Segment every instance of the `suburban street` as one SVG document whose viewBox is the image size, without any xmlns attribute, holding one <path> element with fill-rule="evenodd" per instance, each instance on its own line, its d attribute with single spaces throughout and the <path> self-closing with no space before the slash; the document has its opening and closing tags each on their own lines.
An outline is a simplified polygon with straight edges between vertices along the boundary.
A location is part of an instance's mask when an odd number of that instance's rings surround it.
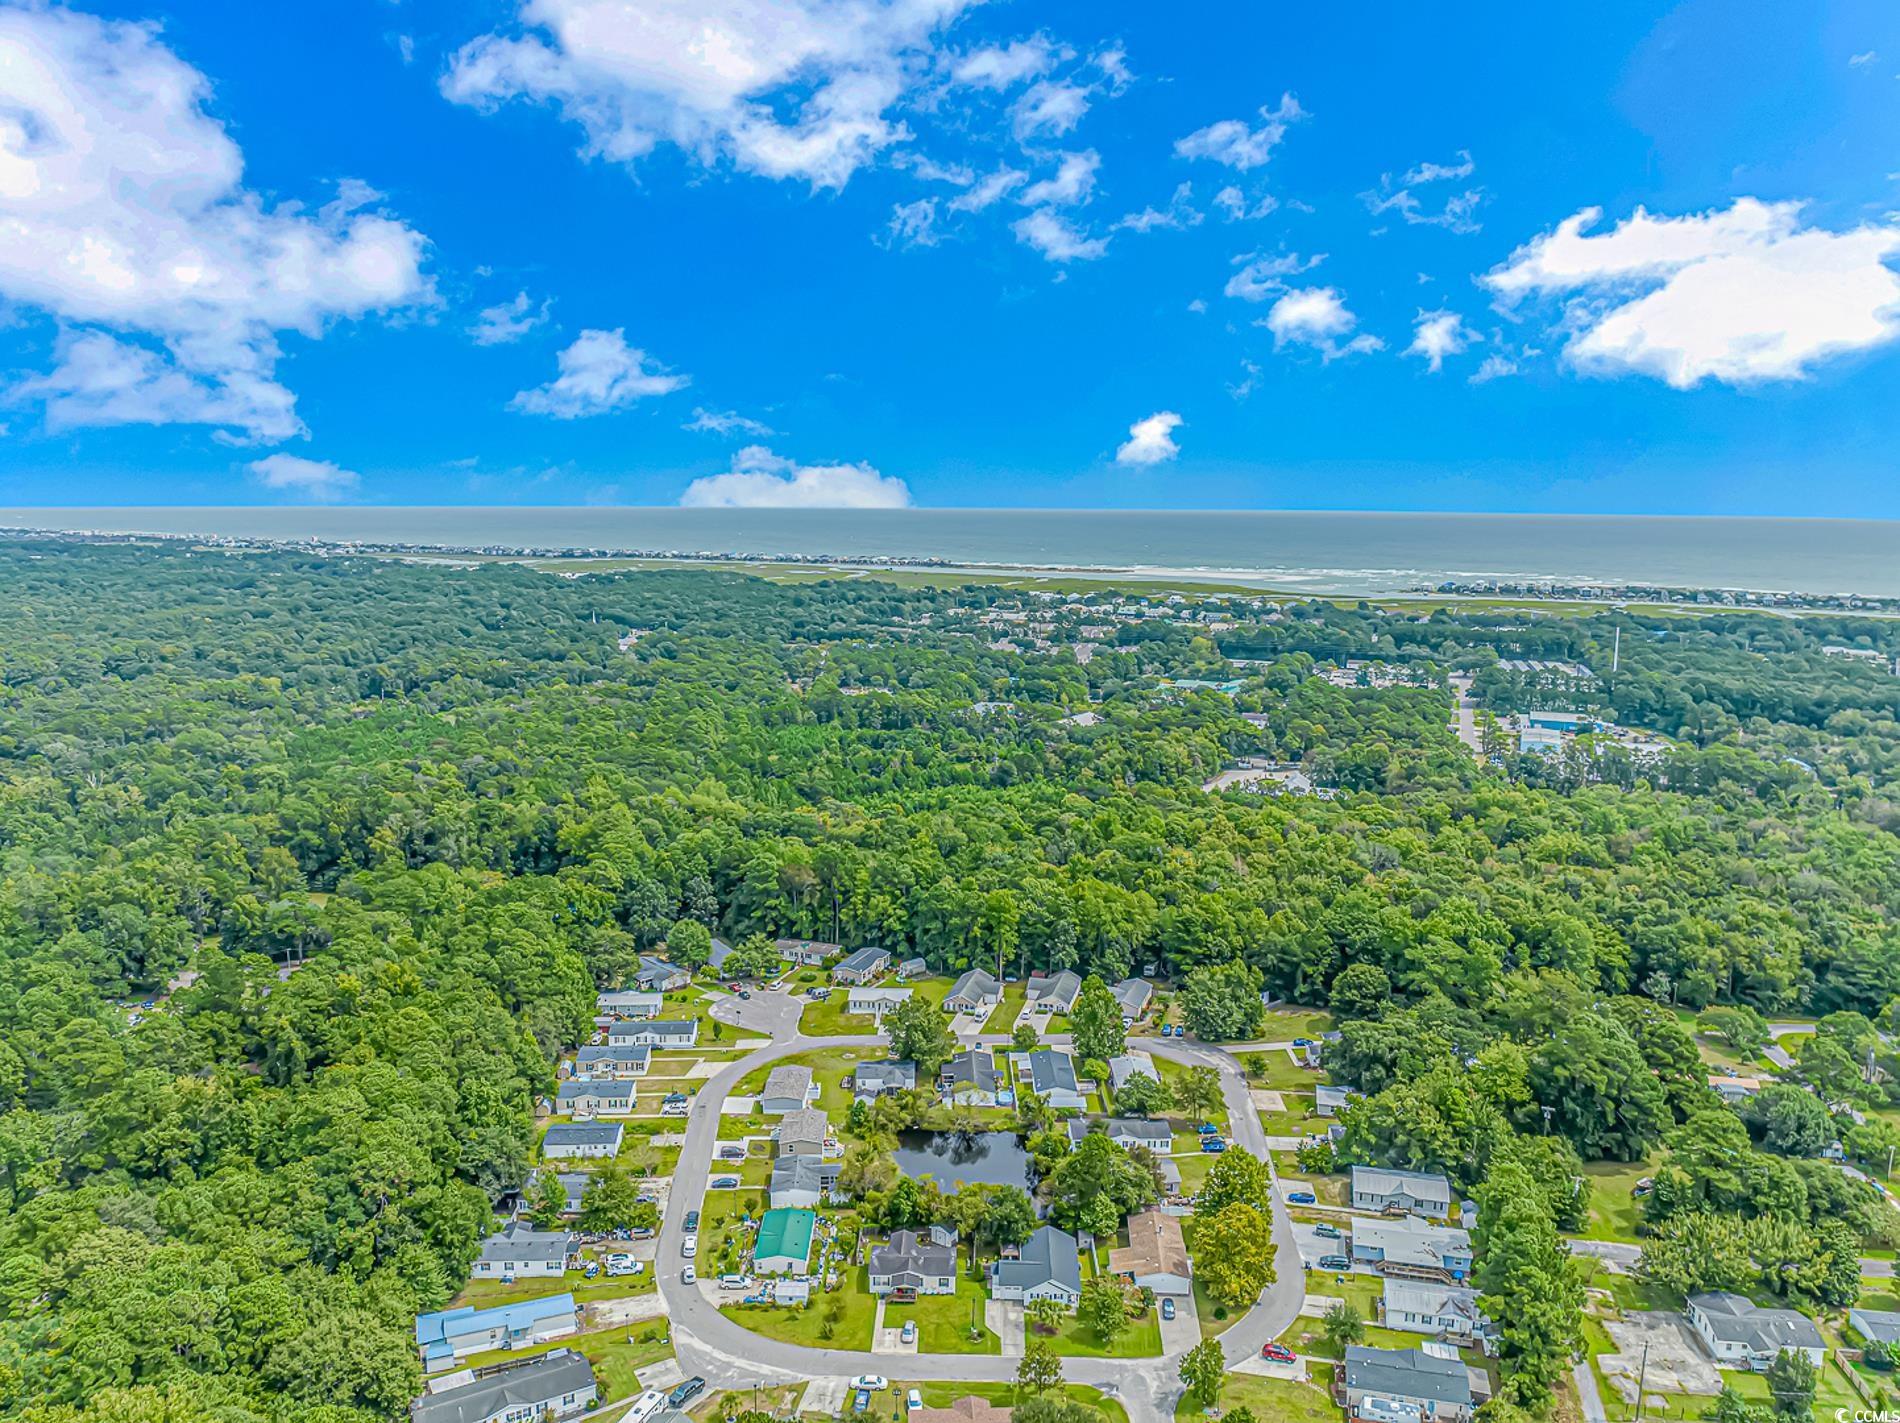
<svg viewBox="0 0 1900 1423">
<path fill-rule="evenodd" d="M 696 1095 L 659 1240 L 656 1268 L 682 1370 L 724 1390 L 880 1372 L 909 1379 L 1014 1382 L 1019 1360 L 1004 1355 L 919 1354 L 898 1361 L 885 1354 L 798 1346 L 759 1336 L 721 1313 L 699 1286 L 682 1284 L 680 1252 L 685 1212 L 703 1204 L 719 1127 L 721 1106 L 735 1084 L 758 1067 L 797 1053 L 831 1047 L 880 1048 L 880 1036 L 805 1037 L 797 1031 L 804 1000 L 769 991 L 747 1000 L 725 999 L 711 1010 L 718 1019 L 772 1040 L 708 1080 Z M 1179 1354 L 1134 1360 L 1070 1357 L 1063 1360 L 1067 1380 L 1093 1386 L 1123 1402 L 1133 1423 L 1170 1421 L 1183 1390 L 1178 1376 Z M 1304 1276 L 1290 1218 L 1276 1191 L 1272 1204 L 1278 1276 L 1252 1310 L 1221 1336 L 1228 1365 L 1257 1356 L 1262 1345 L 1283 1332 L 1296 1318 L 1304 1295 Z M 1174 1061 L 1215 1066 L 1220 1072 L 1236 1144 L 1267 1160 L 1266 1139 L 1239 1063 L 1226 1051 L 1194 1042 L 1142 1038 L 1141 1048 Z M 1004 1044 L 1006 1038 L 985 1036 L 984 1045 Z"/>
</svg>

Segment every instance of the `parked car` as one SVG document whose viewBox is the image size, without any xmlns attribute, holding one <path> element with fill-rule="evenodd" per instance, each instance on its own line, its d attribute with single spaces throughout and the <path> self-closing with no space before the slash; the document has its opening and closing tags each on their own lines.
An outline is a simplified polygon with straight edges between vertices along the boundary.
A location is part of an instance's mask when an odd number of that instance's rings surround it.
<svg viewBox="0 0 1900 1423">
<path fill-rule="evenodd" d="M 1309 1047 L 1314 1045 L 1312 1039 L 1305 1037 L 1297 1037 L 1291 1041 L 1293 1046 L 1303 1048 Z"/>
<path fill-rule="evenodd" d="M 700 1221 L 700 1212 L 695 1209 L 687 1212 L 684 1218 L 683 1225 L 685 1232 L 689 1234 L 696 1234 Z"/>
<path fill-rule="evenodd" d="M 907 1411 L 914 1412 L 921 1410 L 923 1406 L 920 1391 L 916 1388 L 911 1388 L 907 1396 Z M 907 1321 L 907 1329 L 914 1334 L 914 1321 Z"/>
<path fill-rule="evenodd" d="M 738 1177 L 729 1175 L 715 1178 L 709 1183 L 711 1188 L 720 1189 L 730 1189 L 739 1187 L 740 1181 Z"/>
<path fill-rule="evenodd" d="M 583 1268 L 584 1279 L 594 1279 L 600 1274 L 600 1266 L 596 1262 L 589 1260 Z"/>
<path fill-rule="evenodd" d="M 1203 1137 L 1218 1135 L 1221 1131 L 1217 1124 L 1210 1122 L 1205 1122 L 1198 1125 L 1198 1134 Z"/>
<path fill-rule="evenodd" d="M 685 1236 L 682 1245 L 682 1257 L 690 1260 L 696 1256 L 697 1246 L 696 1236 Z"/>
<path fill-rule="evenodd" d="M 916 1323 L 914 1319 L 907 1319 L 904 1324 L 901 1335 L 901 1339 L 904 1344 L 912 1344 L 917 1340 Z M 912 1390 L 911 1396 L 913 1400 L 917 1397 L 916 1391 Z M 922 1405 L 913 1402 L 911 1406 L 914 1408 Z"/>
<path fill-rule="evenodd" d="M 1286 1198 L 1290 1204 L 1316 1205 L 1316 1196 L 1310 1191 L 1293 1191 L 1288 1193 Z"/>
<path fill-rule="evenodd" d="M 1320 1257 L 1317 1263 L 1320 1269 L 1330 1271 L 1342 1272 L 1350 1269 L 1350 1263 L 1346 1257 L 1334 1253 Z"/>
<path fill-rule="evenodd" d="M 752 1282 L 746 1275 L 740 1274 L 729 1273 L 720 1275 L 719 1288 L 723 1290 L 741 1291 L 749 1288 Z"/>
<path fill-rule="evenodd" d="M 1201 1151 L 1205 1153 L 1221 1153 L 1227 1149 L 1227 1144 L 1224 1139 L 1217 1136 L 1210 1136 L 1201 1138 Z"/>
<path fill-rule="evenodd" d="M 1338 1227 L 1328 1224 L 1321 1224 L 1314 1227 L 1315 1235 L 1323 1238 L 1336 1239 L 1341 1239 L 1341 1232 Z"/>
<path fill-rule="evenodd" d="M 1296 1356 L 1290 1348 L 1278 1343 L 1270 1342 L 1262 1347 L 1262 1357 L 1278 1362 L 1290 1363 L 1296 1361 Z"/>
<path fill-rule="evenodd" d="M 1160 1309 L 1162 1319 L 1166 1321 L 1173 1321 L 1176 1316 L 1176 1307 L 1173 1298 L 1163 1297 Z"/>
<path fill-rule="evenodd" d="M 741 989 L 738 996 L 743 1000 L 749 1000 L 752 995 L 751 990 Z"/>
<path fill-rule="evenodd" d="M 696 1283 L 697 1279 L 696 1270 L 693 1264 L 689 1263 L 682 1268 L 681 1279 L 682 1284 L 691 1285 Z"/>
<path fill-rule="evenodd" d="M 883 1376 L 868 1374 L 852 1379 L 852 1386 L 857 1389 L 873 1391 L 881 1391 L 888 1387 L 888 1380 Z"/>
<path fill-rule="evenodd" d="M 682 1407 L 706 1388 L 706 1382 L 703 1377 L 695 1376 L 684 1381 L 673 1389 L 668 1395 L 668 1402 L 671 1407 L 677 1409 Z"/>
<path fill-rule="evenodd" d="M 855 1392 L 853 1400 L 853 1411 L 859 1413 L 868 1411 L 870 1396 L 867 1391 L 860 1389 Z"/>
</svg>

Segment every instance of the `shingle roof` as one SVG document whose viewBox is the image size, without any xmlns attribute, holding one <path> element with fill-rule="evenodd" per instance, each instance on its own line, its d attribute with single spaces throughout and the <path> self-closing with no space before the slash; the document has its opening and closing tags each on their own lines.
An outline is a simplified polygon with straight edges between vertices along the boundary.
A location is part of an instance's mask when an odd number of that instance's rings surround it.
<svg viewBox="0 0 1900 1423">
<path fill-rule="evenodd" d="M 1138 978 L 1128 978 L 1115 985 L 1111 991 L 1121 1005 L 1124 1014 L 1137 1016 L 1145 1010 L 1153 992 L 1152 986 L 1146 980 Z"/>
<path fill-rule="evenodd" d="M 1110 1137 L 1127 1136 L 1141 1141 L 1151 1149 L 1165 1153 L 1172 1147 L 1172 1131 L 1167 1121 L 1139 1118 L 1097 1118 L 1073 1120 L 1067 1123 L 1067 1130 L 1073 1145 L 1079 1145 L 1090 1131 L 1098 1129 Z"/>
<path fill-rule="evenodd" d="M 865 947 L 853 952 L 834 967 L 836 971 L 868 972 L 881 963 L 888 963 L 890 956 L 888 950 L 875 947 Z"/>
<path fill-rule="evenodd" d="M 1191 1266 L 1179 1217 L 1151 1207 L 1128 1218 L 1129 1246 L 1110 1250 L 1110 1266 L 1113 1271 L 1137 1276 L 1163 1274 L 1185 1277 L 1190 1276 Z"/>
<path fill-rule="evenodd" d="M 1689 1296 L 1688 1303 L 1704 1313 L 1716 1338 L 1763 1352 L 1788 1348 L 1821 1348 L 1825 1345 L 1813 1321 L 1797 1311 L 1762 1307 L 1743 1296 L 1729 1292 L 1708 1292 Z"/>
<path fill-rule="evenodd" d="M 994 977 L 982 969 L 971 969 L 962 974 L 955 982 L 946 1000 L 975 1002 L 1000 995 L 1000 986 Z"/>
<path fill-rule="evenodd" d="M 1054 1281 L 1079 1294 L 1081 1277 L 1078 1247 L 1074 1236 L 1053 1226 L 1044 1225 L 1022 1247 L 1019 1260 L 1000 1260 L 995 1267 L 995 1279 L 999 1284 L 1017 1286 L 1025 1290 Z"/>
<path fill-rule="evenodd" d="M 869 1257 L 870 1274 L 877 1276 L 894 1276 L 937 1277 L 955 1274 L 955 1249 L 936 1245 L 908 1230 L 899 1230 L 892 1234 L 887 1244 L 873 1247 Z"/>
<path fill-rule="evenodd" d="M 645 1065 L 650 1062 L 651 1048 L 645 1044 L 616 1044 L 584 1045 L 577 1051 L 576 1062 L 577 1071 L 599 1065 Z"/>
<path fill-rule="evenodd" d="M 854 1070 L 854 1079 L 860 1091 L 869 1085 L 883 1088 L 910 1089 L 916 1085 L 916 1063 L 908 1061 L 885 1060 L 858 1064 Z"/>
<path fill-rule="evenodd" d="M 617 1147 L 623 1136 L 623 1127 L 618 1123 L 556 1123 L 549 1127 L 543 1141 L 543 1150 L 555 1146 L 593 1146 L 612 1145 Z"/>
<path fill-rule="evenodd" d="M 545 1263 L 565 1263 L 570 1236 L 566 1231 L 540 1231 L 525 1222 L 518 1221 L 482 1240 L 478 1262 L 496 1263 L 526 1261 Z"/>
<path fill-rule="evenodd" d="M 781 1065 L 772 1069 L 768 1074 L 761 1093 L 761 1098 L 794 1098 L 802 1102 L 808 1097 L 813 1080 L 812 1068 L 800 1065 Z"/>
<path fill-rule="evenodd" d="M 1469 1372 L 1461 1359 L 1442 1358 L 1419 1349 L 1393 1350 L 1349 1344 L 1345 1354 L 1345 1370 L 1347 1389 L 1403 1399 L 1428 1401 L 1467 1408 L 1473 1401 Z"/>
<path fill-rule="evenodd" d="M 1410 1215 L 1392 1219 L 1355 1218 L 1350 1225 L 1354 1251 L 1378 1251 L 1382 1261 L 1431 1268 L 1445 1268 L 1445 1258 L 1449 1255 L 1468 1261 L 1473 1257 L 1470 1236 L 1464 1229 L 1437 1224 Z"/>
<path fill-rule="evenodd" d="M 1068 1054 L 1046 1049 L 1027 1054 L 1027 1060 L 1033 1088 L 1038 1095 L 1045 1095 L 1056 1090 L 1073 1092 L 1079 1090 L 1073 1060 Z"/>
<path fill-rule="evenodd" d="M 828 1117 L 823 1110 L 806 1107 L 787 1112 L 781 1119 L 778 1135 L 780 1140 L 822 1140 L 827 1136 L 829 1129 Z"/>
<path fill-rule="evenodd" d="M 584 1390 L 596 1383 L 592 1365 L 583 1355 L 569 1349 L 559 1349 L 472 1382 L 422 1396 L 411 1405 L 410 1423 L 470 1423 Z"/>
<path fill-rule="evenodd" d="M 1000 1077 L 994 1065 L 994 1054 L 988 1050 L 974 1049 L 959 1054 L 946 1063 L 942 1074 L 952 1088 L 963 1085 L 973 1086 L 984 1092 L 995 1092 Z"/>
<path fill-rule="evenodd" d="M 1416 1198 L 1449 1201 L 1451 1194 L 1447 1177 L 1438 1173 L 1424 1173 L 1365 1166 L 1354 1166 L 1351 1175 L 1351 1189 L 1354 1195 L 1362 1193 L 1384 1195 L 1402 1191 Z"/>
<path fill-rule="evenodd" d="M 1072 970 L 1062 970 L 1052 975 L 1032 975 L 1027 985 L 1026 996 L 1029 1002 L 1034 1003 L 1046 999 L 1065 1004 L 1072 1004 L 1081 986 L 1081 980 Z"/>
<path fill-rule="evenodd" d="M 774 1164 L 769 1189 L 773 1193 L 790 1190 L 817 1192 L 825 1190 L 837 1180 L 838 1168 L 835 1163 L 826 1163 L 819 1158 L 806 1156 L 780 1157 Z"/>
</svg>

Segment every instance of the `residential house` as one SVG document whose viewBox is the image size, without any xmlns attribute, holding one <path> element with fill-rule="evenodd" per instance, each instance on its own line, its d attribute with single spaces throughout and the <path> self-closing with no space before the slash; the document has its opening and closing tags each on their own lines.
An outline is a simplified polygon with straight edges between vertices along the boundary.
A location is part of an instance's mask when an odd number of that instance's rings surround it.
<svg viewBox="0 0 1900 1423">
<path fill-rule="evenodd" d="M 822 1157 L 829 1134 L 828 1117 L 823 1111 L 809 1107 L 792 1110 L 784 1114 L 774 1134 L 777 1144 L 776 1156 L 780 1157 L 795 1156 Z"/>
<path fill-rule="evenodd" d="M 922 1295 L 954 1294 L 956 1289 L 956 1254 L 954 1246 L 945 1248 L 909 1230 L 899 1230 L 892 1233 L 888 1243 L 873 1247 L 869 1253 L 868 1286 L 874 1295 L 895 1297 L 900 1300 Z"/>
<path fill-rule="evenodd" d="M 1384 1281 L 1379 1322 L 1389 1329 L 1421 1333 L 1457 1341 L 1484 1339 L 1494 1333 L 1494 1327 L 1479 1309 L 1476 1291 L 1468 1288 L 1387 1277 Z"/>
<path fill-rule="evenodd" d="M 1341 1371 L 1347 1416 L 1359 1423 L 1468 1423 L 1475 1407 L 1468 1366 L 1454 1354 L 1448 1357 L 1418 1348 L 1396 1350 L 1349 1344 Z"/>
<path fill-rule="evenodd" d="M 769 1190 L 769 1205 L 773 1208 L 814 1208 L 829 1198 L 835 1188 L 842 1164 L 835 1161 L 825 1161 L 815 1156 L 784 1156 L 774 1161 Z"/>
<path fill-rule="evenodd" d="M 1818 1368 L 1825 1358 L 1826 1346 L 1814 1322 L 1804 1314 L 1788 1309 L 1762 1307 L 1736 1292 L 1703 1292 L 1687 1297 L 1687 1313 L 1690 1323 L 1719 1366 L 1765 1372 L 1783 1351 L 1803 1353 Z"/>
<path fill-rule="evenodd" d="M 1036 1299 L 1051 1298 L 1072 1309 L 1079 1303 L 1081 1288 L 1080 1258 L 1075 1236 L 1047 1224 L 1030 1237 L 1013 1258 L 1006 1257 L 990 1264 L 991 1294 L 994 1299 L 1027 1303 Z"/>
<path fill-rule="evenodd" d="M 1073 1058 L 1066 1052 L 1053 1049 L 1042 1049 L 1023 1055 L 1021 1060 L 1028 1072 L 1032 1090 L 1050 1107 L 1057 1110 L 1086 1110 L 1086 1099 L 1079 1089 Z"/>
<path fill-rule="evenodd" d="M 552 1160 L 579 1159 L 611 1159 L 619 1154 L 625 1130 L 620 1123 L 572 1122 L 551 1124 L 543 1138 L 542 1151 L 544 1158 Z"/>
<path fill-rule="evenodd" d="M 1318 1084 L 1316 1088 L 1316 1115 L 1330 1119 L 1343 1110 L 1354 1094 L 1347 1087 L 1328 1084 Z"/>
<path fill-rule="evenodd" d="M 640 988 L 645 991 L 663 993 L 685 988 L 690 984 L 692 975 L 689 969 L 649 955 L 641 955 L 635 977 Z"/>
<path fill-rule="evenodd" d="M 758 1101 L 759 1111 L 769 1115 L 781 1115 L 810 1106 L 819 1094 L 811 1068 L 803 1065 L 781 1065 L 770 1069 Z"/>
<path fill-rule="evenodd" d="M 565 1194 L 565 1205 L 561 1213 L 565 1218 L 575 1218 L 580 1214 L 586 1189 L 597 1178 L 593 1173 L 585 1171 L 551 1172 Z M 539 1183 L 548 1172 L 546 1168 L 538 1168 L 531 1172 L 521 1192 L 523 1202 L 534 1199 Z"/>
<path fill-rule="evenodd" d="M 804 1276 L 809 1268 L 816 1217 L 811 1209 L 779 1208 L 769 1210 L 763 1215 L 754 1249 L 753 1269 L 760 1274 L 788 1274 Z"/>
<path fill-rule="evenodd" d="M 921 957 L 913 957 L 902 961 L 897 967 L 896 972 L 898 979 L 907 981 L 927 977 L 929 973 L 927 962 Z"/>
<path fill-rule="evenodd" d="M 609 1078 L 581 1077 L 562 1081 L 557 1088 L 556 1106 L 559 1112 L 581 1118 L 602 1115 L 627 1115 L 633 1111 L 636 1091 L 633 1083 Z"/>
<path fill-rule="evenodd" d="M 944 1064 L 939 1077 L 939 1091 L 944 1100 L 953 1105 L 992 1107 L 997 1105 L 1001 1076 L 995 1065 L 994 1053 L 985 1049 L 973 1049 L 957 1055 Z"/>
<path fill-rule="evenodd" d="M 660 1050 L 689 1048 L 696 1045 L 700 1026 L 699 1019 L 615 1022 L 608 1029 L 608 1045 L 613 1046 L 644 1046 Z"/>
<path fill-rule="evenodd" d="M 649 1069 L 651 1049 L 645 1046 L 621 1045 L 608 1044 L 583 1046 L 576 1052 L 575 1075 L 580 1077 L 634 1079 L 645 1075 Z"/>
<path fill-rule="evenodd" d="M 614 990 L 597 994 L 597 1011 L 599 1015 L 620 1019 L 649 1019 L 658 1016 L 664 1004 L 664 993 L 639 990 Z"/>
<path fill-rule="evenodd" d="M 428 1391 L 410 1404 L 410 1423 L 518 1423 L 522 1420 L 567 1419 L 592 1408 L 599 1395 L 592 1363 L 582 1354 L 564 1347 L 529 1359 L 476 1370 L 463 1370 L 431 1382 Z"/>
<path fill-rule="evenodd" d="M 1108 1060 L 1111 1088 L 1118 1092 L 1131 1077 L 1144 1075 L 1159 1081 L 1159 1076 L 1151 1055 L 1142 1051 L 1131 1051 Z"/>
<path fill-rule="evenodd" d="M 1849 1311 L 1848 1322 L 1866 1343 L 1900 1344 L 1900 1313 L 1853 1308 Z"/>
<path fill-rule="evenodd" d="M 1734 1106 L 1755 1096 L 1760 1092 L 1762 1084 L 1759 1078 L 1749 1076 L 1710 1075 L 1707 1084 L 1729 1105 Z"/>
<path fill-rule="evenodd" d="M 1000 983 L 983 969 L 971 969 L 959 976 L 944 1001 L 946 1011 L 976 1015 L 988 1014 L 1000 1001 L 1002 990 Z"/>
<path fill-rule="evenodd" d="M 472 1278 L 506 1280 L 529 1278 L 558 1278 L 564 1276 L 571 1235 L 566 1231 L 542 1231 L 523 1221 L 515 1221 L 502 1230 L 485 1238 L 471 1272 Z"/>
<path fill-rule="evenodd" d="M 1451 1189 L 1443 1174 L 1411 1172 L 1355 1165 L 1351 1173 L 1351 1204 L 1357 1210 L 1405 1212 L 1436 1218 L 1445 1218 L 1451 1209 Z"/>
<path fill-rule="evenodd" d="M 1079 1147 L 1089 1132 L 1100 1131 L 1124 1149 L 1141 1146 L 1158 1156 L 1169 1155 L 1172 1149 L 1172 1131 L 1167 1121 L 1138 1118 L 1097 1118 L 1071 1120 L 1066 1124 L 1072 1147 Z"/>
<path fill-rule="evenodd" d="M 1072 1011 L 1082 981 L 1072 970 L 1062 970 L 1054 974 L 1032 973 L 1027 982 L 1027 1005 L 1030 1011 L 1042 1014 L 1066 1014 Z"/>
<path fill-rule="evenodd" d="M 415 1327 L 415 1342 L 426 1370 L 442 1369 L 464 1356 L 502 1348 L 526 1348 L 578 1332 L 578 1307 L 572 1293 L 563 1293 L 480 1310 L 469 1306 L 419 1315 Z"/>
<path fill-rule="evenodd" d="M 842 952 L 842 945 L 823 941 L 781 938 L 774 941 L 774 945 L 781 959 L 798 966 L 819 967 L 830 957 Z"/>
<path fill-rule="evenodd" d="M 836 982 L 847 984 L 867 984 L 885 971 L 891 963 L 891 954 L 884 948 L 866 947 L 855 951 L 832 968 L 831 977 Z"/>
<path fill-rule="evenodd" d="M 717 936 L 711 938 L 708 966 L 715 975 L 722 974 L 725 962 L 732 952 L 732 944 Z"/>
<path fill-rule="evenodd" d="M 1351 1223 L 1351 1257 L 1355 1263 L 1369 1265 L 1388 1276 L 1451 1283 L 1461 1282 L 1470 1274 L 1473 1259 L 1471 1242 L 1467 1231 L 1408 1215 L 1395 1218 L 1355 1218 Z"/>
<path fill-rule="evenodd" d="M 1131 977 L 1114 985 L 1111 991 L 1120 1004 L 1122 1020 L 1126 1026 L 1133 1026 L 1145 1014 L 1153 996 L 1153 986 L 1144 979 Z"/>
<path fill-rule="evenodd" d="M 1189 1296 L 1192 1292 L 1191 1267 L 1180 1218 L 1160 1209 L 1150 1208 L 1129 1217 L 1127 1223 L 1130 1245 L 1110 1251 L 1110 1269 L 1159 1295 Z"/>
<path fill-rule="evenodd" d="M 857 1100 L 869 1101 L 892 1092 L 914 1090 L 917 1084 L 915 1063 L 910 1061 L 886 1060 L 857 1064 L 852 1077 L 854 1095 Z"/>
<path fill-rule="evenodd" d="M 912 996 L 913 990 L 906 988 L 855 986 L 850 989 L 847 1011 L 854 1015 L 868 1015 L 880 1018 L 897 1007 Z"/>
</svg>

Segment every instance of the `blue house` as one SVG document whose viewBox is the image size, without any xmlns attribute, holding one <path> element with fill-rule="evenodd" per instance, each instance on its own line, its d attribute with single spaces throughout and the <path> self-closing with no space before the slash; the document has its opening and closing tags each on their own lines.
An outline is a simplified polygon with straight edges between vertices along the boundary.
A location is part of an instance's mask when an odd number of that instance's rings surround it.
<svg viewBox="0 0 1900 1423">
<path fill-rule="evenodd" d="M 431 1370 L 449 1367 L 464 1356 L 500 1348 L 526 1348 L 578 1332 L 578 1308 L 572 1293 L 563 1293 L 508 1305 L 477 1309 L 469 1306 L 421 1315 L 416 1320 L 415 1340 L 424 1368 Z"/>
</svg>

